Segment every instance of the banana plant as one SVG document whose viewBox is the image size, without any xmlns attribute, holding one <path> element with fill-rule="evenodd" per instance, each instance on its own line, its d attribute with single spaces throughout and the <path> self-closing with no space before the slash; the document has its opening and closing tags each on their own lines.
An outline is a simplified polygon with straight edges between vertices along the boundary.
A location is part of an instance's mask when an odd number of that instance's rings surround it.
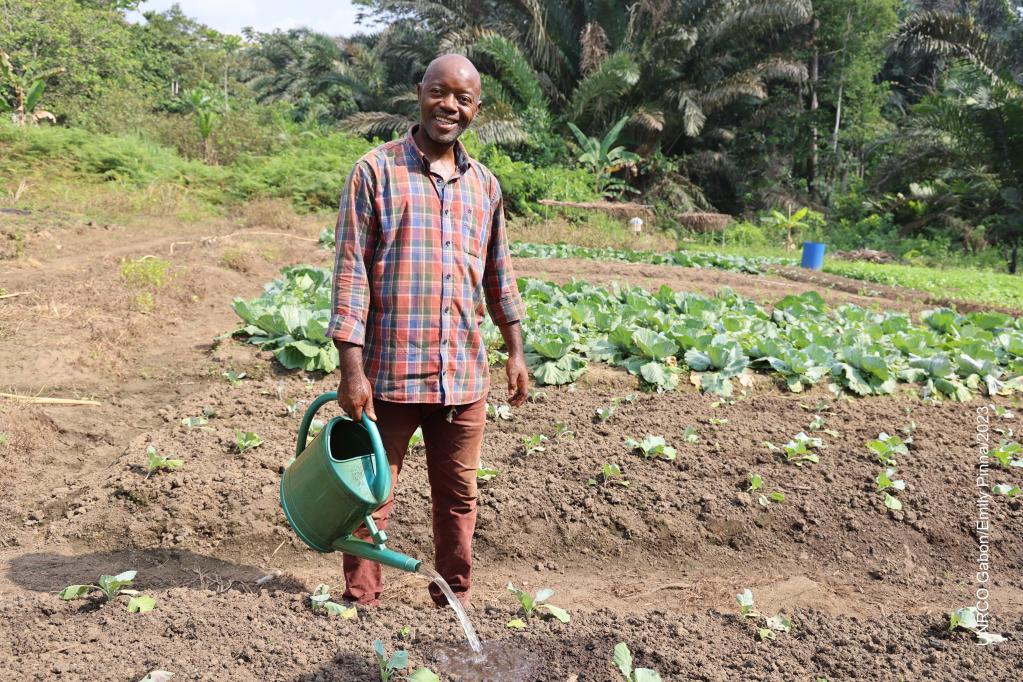
<svg viewBox="0 0 1023 682">
<path fill-rule="evenodd" d="M 188 90 L 181 94 L 185 109 L 192 113 L 201 141 L 203 160 L 210 164 L 213 159 L 212 134 L 220 117 L 214 106 L 214 99 L 208 94 L 200 90 Z"/>
<path fill-rule="evenodd" d="M 629 151 L 623 146 L 613 146 L 628 119 L 627 115 L 621 118 L 605 135 L 602 139 L 587 136 L 574 124 L 570 122 L 567 124 L 575 137 L 582 152 L 578 158 L 579 163 L 591 170 L 594 174 L 596 191 L 606 196 L 619 196 L 626 191 L 637 192 L 620 179 L 613 176 L 616 171 L 634 166 L 641 158 L 638 154 Z"/>
<path fill-rule="evenodd" d="M 46 80 L 65 71 L 63 66 L 37 72 L 31 64 L 20 73 L 16 71 L 9 55 L 0 49 L 0 85 L 7 84 L 14 92 L 14 101 L 13 105 L 0 96 L 0 112 L 11 113 L 13 122 L 18 126 L 33 125 L 45 120 L 56 123 L 54 114 L 38 107 L 44 91 Z"/>
</svg>

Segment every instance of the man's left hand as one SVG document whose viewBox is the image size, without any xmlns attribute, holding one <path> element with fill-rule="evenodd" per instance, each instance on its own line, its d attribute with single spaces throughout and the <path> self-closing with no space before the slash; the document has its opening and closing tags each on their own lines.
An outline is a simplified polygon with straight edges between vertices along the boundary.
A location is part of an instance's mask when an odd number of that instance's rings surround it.
<svg viewBox="0 0 1023 682">
<path fill-rule="evenodd" d="M 529 373 L 524 358 L 521 354 L 510 354 L 506 366 L 506 372 L 508 379 L 508 403 L 513 407 L 518 407 L 522 405 L 528 397 L 529 379 Z"/>
</svg>

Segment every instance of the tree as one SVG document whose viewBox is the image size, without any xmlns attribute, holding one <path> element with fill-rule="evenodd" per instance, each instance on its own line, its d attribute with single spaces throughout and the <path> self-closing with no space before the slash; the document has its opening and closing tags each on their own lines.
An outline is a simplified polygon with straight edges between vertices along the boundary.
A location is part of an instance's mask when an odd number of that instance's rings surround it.
<svg viewBox="0 0 1023 682">
<path fill-rule="evenodd" d="M 31 64 L 19 74 L 15 69 L 8 54 L 0 49 L 0 84 L 9 86 L 14 91 L 14 104 L 12 105 L 0 98 L 0 111 L 11 112 L 14 123 L 20 126 L 37 123 L 43 119 L 55 123 L 56 119 L 52 113 L 38 107 L 48 79 L 64 72 L 64 67 L 57 67 L 46 70 L 38 71 Z"/>
<path fill-rule="evenodd" d="M 212 141 L 212 134 L 219 120 L 219 115 L 214 106 L 212 97 L 206 92 L 198 89 L 194 90 L 188 90 L 182 93 L 182 102 L 186 110 L 191 113 L 200 136 L 203 159 L 206 163 L 213 163 L 215 159 Z"/>
</svg>

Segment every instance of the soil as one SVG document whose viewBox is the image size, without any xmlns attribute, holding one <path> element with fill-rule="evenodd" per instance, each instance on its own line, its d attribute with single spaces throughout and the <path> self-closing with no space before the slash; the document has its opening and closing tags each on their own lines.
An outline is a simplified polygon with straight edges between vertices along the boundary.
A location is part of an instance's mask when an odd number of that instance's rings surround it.
<svg viewBox="0 0 1023 682">
<path fill-rule="evenodd" d="M 548 388 L 505 421 L 490 422 L 481 459 L 500 473 L 481 487 L 472 620 L 494 653 L 481 671 L 441 676 L 448 680 L 607 681 L 621 679 L 610 663 L 615 643 L 627 642 L 638 665 L 657 669 L 665 680 L 1012 679 L 1023 661 L 1023 504 L 1001 497 L 990 501 L 990 629 L 1009 638 L 1004 644 L 981 649 L 967 632 L 946 632 L 947 612 L 976 602 L 976 414 L 989 402 L 924 404 L 909 389 L 885 398 L 837 399 L 822 388 L 793 395 L 764 374 L 733 404 L 724 404 L 686 384 L 670 394 L 644 394 L 625 372 L 594 364 L 574 387 Z M 240 228 L 230 220 L 195 225 L 158 220 L 130 226 L 68 225 L 29 239 L 23 258 L 0 262 L 0 287 L 27 295 L 0 300 L 0 389 L 9 393 L 95 399 L 100 406 L 35 405 L 10 400 L 0 407 L 0 630 L 2 679 L 137 680 L 158 667 L 183 680 L 377 680 L 371 645 L 374 638 L 441 672 L 457 667 L 462 635 L 452 612 L 433 608 L 421 577 L 386 569 L 383 606 L 342 621 L 311 612 L 307 597 L 318 583 L 341 584 L 339 554 L 316 554 L 298 541 L 280 511 L 277 484 L 293 451 L 299 415 L 287 413 L 284 397 L 305 403 L 334 386 L 334 377 L 285 371 L 266 353 L 220 336 L 238 324 L 229 306 L 232 296 L 253 297 L 282 265 L 305 262 L 327 265 L 331 255 L 313 244 L 319 225 Z M 517 260 L 518 275 L 617 281 L 711 293 L 724 285 L 761 302 L 820 286 L 779 277 L 620 263 Z M 433 553 L 423 453 L 412 453 L 399 483 L 389 546 L 428 561 Z M 889 511 L 873 486 L 880 467 L 863 446 L 867 440 L 913 426 L 910 452 L 899 461 L 904 511 Z M 156 611 L 128 614 L 126 599 L 61 601 L 59 589 L 130 569 L 139 571 L 134 587 L 157 598 Z M 826 406 L 821 463 L 796 468 L 762 445 L 787 441 Z M 507 582 L 526 589 L 553 588 L 552 603 L 571 612 L 571 624 L 535 617 L 522 632 L 505 627 L 518 613 Z M 144 298 L 120 276 L 120 263 L 147 255 L 168 259 L 174 277 Z M 759 641 L 754 620 L 739 618 L 735 594 L 752 588 L 759 612 L 789 615 L 793 628 L 773 641 Z M 834 287 L 820 290 L 831 303 L 852 302 L 916 312 L 930 306 L 913 291 L 864 296 Z M 679 451 L 675 461 L 645 460 L 623 443 L 648 434 L 663 435 Z M 185 460 L 182 470 L 145 475 L 147 446 Z M 746 488 L 750 470 L 762 475 L 766 491 L 784 491 L 785 501 L 764 508 Z M 631 485 L 588 484 L 606 462 L 619 464 Z M 257 431 L 264 443 L 242 454 L 234 446 L 234 430 Z M 595 420 L 595 410 L 634 392 L 606 424 Z M 522 439 L 537 432 L 547 436 L 546 451 L 525 455 Z M 495 404 L 505 392 L 499 368 L 492 374 Z M 204 414 L 209 423 L 189 430 L 180 419 Z M 231 386 L 221 374 L 243 370 L 248 377 Z M 990 424 L 1019 433 L 1019 417 Z M 988 483 L 1020 483 L 1000 469 Z M 698 443 L 683 441 L 685 427 L 696 427 Z M 1018 414 L 1018 399 L 997 399 Z M 574 433 L 556 437 L 558 423 Z"/>
</svg>

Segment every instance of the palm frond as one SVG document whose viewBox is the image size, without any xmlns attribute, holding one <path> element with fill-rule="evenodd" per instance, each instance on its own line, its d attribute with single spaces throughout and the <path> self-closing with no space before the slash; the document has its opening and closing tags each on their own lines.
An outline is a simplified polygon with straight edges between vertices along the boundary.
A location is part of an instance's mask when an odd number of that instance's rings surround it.
<svg viewBox="0 0 1023 682">
<path fill-rule="evenodd" d="M 520 144 L 528 141 L 530 137 L 522 120 L 508 104 L 494 102 L 485 106 L 474 120 L 471 128 L 476 134 L 480 142 L 484 144 L 513 145 Z"/>
<path fill-rule="evenodd" d="M 633 110 L 629 117 L 629 123 L 650 133 L 659 133 L 663 131 L 665 123 L 665 114 L 663 110 L 642 105 Z"/>
<path fill-rule="evenodd" d="M 921 52 L 941 57 L 966 60 L 982 70 L 995 81 L 999 80 L 998 71 L 1002 68 L 1001 58 L 988 36 L 976 26 L 972 19 L 942 12 L 928 12 L 908 18 L 903 24 L 897 37 L 897 45 L 908 52 Z"/>
<path fill-rule="evenodd" d="M 630 92 L 639 80 L 640 74 L 639 67 L 632 55 L 624 52 L 618 52 L 605 59 L 598 67 L 579 82 L 568 103 L 567 112 L 568 118 L 576 121 L 604 113 L 614 104 L 618 103 L 623 96 Z"/>
<path fill-rule="evenodd" d="M 378 112 L 359 112 L 341 121 L 338 125 L 341 130 L 369 137 L 389 138 L 396 133 L 403 133 L 417 122 L 413 119 L 400 113 Z"/>
<path fill-rule="evenodd" d="M 581 47 L 580 69 L 582 74 L 586 75 L 593 71 L 608 55 L 608 38 L 603 28 L 598 23 L 591 21 L 584 27 L 579 39 Z"/>
<path fill-rule="evenodd" d="M 517 99 L 526 107 L 546 107 L 546 100 L 537 73 L 528 62 L 517 45 L 506 37 L 487 31 L 474 42 L 471 48 L 471 54 L 485 55 L 491 59 L 497 69 L 500 80 Z"/>
</svg>

